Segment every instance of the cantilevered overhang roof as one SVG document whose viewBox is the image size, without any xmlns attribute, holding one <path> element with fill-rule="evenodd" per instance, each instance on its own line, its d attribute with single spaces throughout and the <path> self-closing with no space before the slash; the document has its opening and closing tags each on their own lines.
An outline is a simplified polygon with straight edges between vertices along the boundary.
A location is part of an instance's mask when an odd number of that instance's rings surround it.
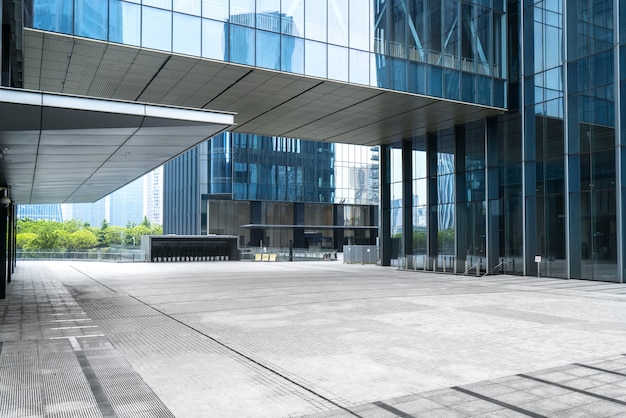
<svg viewBox="0 0 626 418">
<path fill-rule="evenodd" d="M 0 89 L 0 186 L 9 185 L 11 197 L 17 204 L 94 202 L 188 149 L 233 126 L 234 115 L 229 113 L 115 101 L 11 89 Z"/>
<path fill-rule="evenodd" d="M 337 82 L 239 65 L 97 41 L 30 29 L 26 29 L 24 35 L 24 87 L 35 90 L 198 108 L 207 108 L 235 112 L 237 125 L 232 131 L 291 137 L 322 141 L 372 145 L 388 143 L 417 134 L 502 113 L 504 109 L 469 104 L 358 85 Z"/>
</svg>

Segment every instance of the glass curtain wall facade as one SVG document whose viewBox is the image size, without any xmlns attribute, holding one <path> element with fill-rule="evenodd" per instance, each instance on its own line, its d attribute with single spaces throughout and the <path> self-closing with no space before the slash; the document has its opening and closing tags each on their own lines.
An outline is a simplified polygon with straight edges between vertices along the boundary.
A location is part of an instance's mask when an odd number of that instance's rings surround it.
<svg viewBox="0 0 626 418">
<path fill-rule="evenodd" d="M 26 27 L 187 55 L 218 60 L 308 76 L 504 108 L 506 104 L 505 0 L 460 1 L 453 0 L 146 0 L 26 0 Z"/>
<path fill-rule="evenodd" d="M 224 133 L 167 163 L 164 167 L 165 191 L 164 232 L 182 234 L 223 234 L 240 236 L 241 246 L 273 246 L 287 248 L 291 243 L 297 248 L 341 248 L 345 243 L 375 245 L 377 234 L 378 175 L 378 149 L 374 147 L 316 142 L 297 139 L 230 133 Z"/>
<path fill-rule="evenodd" d="M 624 282 L 624 243 L 625 129 L 622 125 L 626 74 L 625 19 L 626 7 L 617 0 L 539 1 L 508 1 L 507 17 L 508 49 L 508 112 L 500 116 L 423 134 L 382 148 L 384 173 L 382 194 L 391 196 L 380 212 L 391 215 L 388 230 L 380 232 L 392 250 L 382 264 L 397 264 L 406 268 L 485 273 L 493 270 L 526 275 Z M 448 228 L 449 201 L 454 209 L 452 227 Z"/>
</svg>

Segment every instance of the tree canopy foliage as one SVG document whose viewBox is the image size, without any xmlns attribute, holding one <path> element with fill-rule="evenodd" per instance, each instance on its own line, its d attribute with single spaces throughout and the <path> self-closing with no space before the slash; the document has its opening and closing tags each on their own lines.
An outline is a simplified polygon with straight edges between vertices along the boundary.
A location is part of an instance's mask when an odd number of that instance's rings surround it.
<svg viewBox="0 0 626 418">
<path fill-rule="evenodd" d="M 61 251 L 70 250 L 84 250 L 94 248 L 133 246 L 140 245 L 142 235 L 162 235 L 162 229 L 161 225 L 152 225 L 145 216 L 141 224 L 128 227 L 112 226 L 104 219 L 100 227 L 92 227 L 87 223 L 83 223 L 77 220 L 70 220 L 62 222 L 43 220 L 19 219 L 17 225 L 16 243 L 18 248 L 24 251 L 51 250 Z"/>
</svg>

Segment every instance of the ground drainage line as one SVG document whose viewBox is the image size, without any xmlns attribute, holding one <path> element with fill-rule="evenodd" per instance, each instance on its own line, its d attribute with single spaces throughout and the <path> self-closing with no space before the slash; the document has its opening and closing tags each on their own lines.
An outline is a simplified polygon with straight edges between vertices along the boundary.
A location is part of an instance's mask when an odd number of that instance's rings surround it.
<svg viewBox="0 0 626 418">
<path fill-rule="evenodd" d="M 274 374 L 285 380 L 310 393 L 347 412 L 356 417 L 361 418 L 365 418 L 353 411 L 322 395 L 300 383 L 267 366 L 245 354 L 233 348 L 211 336 L 154 307 L 131 295 L 128 296 L 133 299 L 174 321 L 194 331 L 233 353 Z"/>
<path fill-rule="evenodd" d="M 75 267 L 71 265 L 68 266 L 86 277 L 94 281 L 100 285 L 115 293 L 119 293 L 118 292 L 111 288 L 105 285 L 96 279 L 92 277 Z"/>
</svg>

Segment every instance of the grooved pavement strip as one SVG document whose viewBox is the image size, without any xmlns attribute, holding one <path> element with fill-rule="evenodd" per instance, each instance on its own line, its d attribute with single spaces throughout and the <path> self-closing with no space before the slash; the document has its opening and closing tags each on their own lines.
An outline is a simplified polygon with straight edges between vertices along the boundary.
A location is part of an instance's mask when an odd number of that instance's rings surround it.
<svg viewBox="0 0 626 418">
<path fill-rule="evenodd" d="M 56 416 L 97 417 L 395 417 L 626 416 L 626 286 L 617 284 L 508 276 L 471 277 L 398 271 L 394 269 L 329 262 L 267 263 L 234 262 L 122 263 L 21 261 L 8 288 L 8 298 L 0 303 L 0 416 L 23 417 Z"/>
</svg>

